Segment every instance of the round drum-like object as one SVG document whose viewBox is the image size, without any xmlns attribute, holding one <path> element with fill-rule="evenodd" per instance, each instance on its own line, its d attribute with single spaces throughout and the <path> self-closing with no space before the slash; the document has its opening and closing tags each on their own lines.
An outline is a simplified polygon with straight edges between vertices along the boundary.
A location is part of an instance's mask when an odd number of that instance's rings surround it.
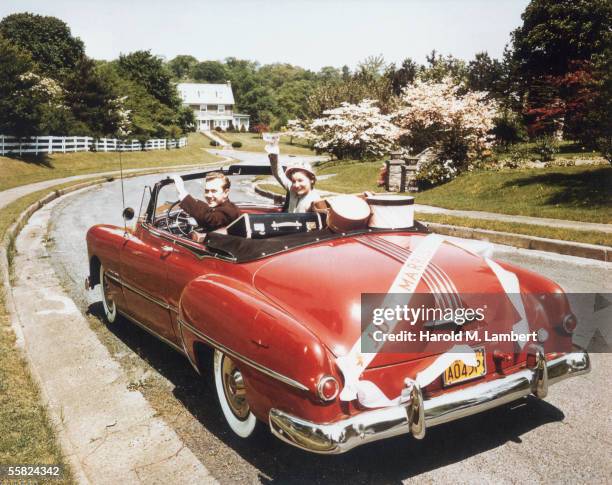
<svg viewBox="0 0 612 485">
<path fill-rule="evenodd" d="M 398 195 L 373 195 L 366 199 L 371 209 L 372 213 L 368 224 L 370 228 L 391 229 L 408 228 L 414 226 L 414 197 Z"/>
<path fill-rule="evenodd" d="M 329 228 L 335 232 L 340 232 L 340 233 L 367 228 L 370 215 L 370 207 L 362 198 L 351 195 L 344 195 L 327 198 L 326 201 L 329 207 L 327 214 L 327 224 Z"/>
</svg>

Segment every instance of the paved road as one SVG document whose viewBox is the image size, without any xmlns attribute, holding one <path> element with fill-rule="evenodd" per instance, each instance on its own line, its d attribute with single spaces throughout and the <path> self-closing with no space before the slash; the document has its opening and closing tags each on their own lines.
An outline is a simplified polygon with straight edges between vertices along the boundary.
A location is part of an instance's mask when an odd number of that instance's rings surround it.
<svg viewBox="0 0 612 485">
<path fill-rule="evenodd" d="M 312 483 L 489 482 L 493 483 L 544 482 L 612 483 L 612 426 L 610 373 L 612 369 L 612 355 L 593 354 L 594 372 L 552 387 L 546 402 L 533 399 L 429 430 L 423 442 L 402 437 L 360 448 L 347 455 L 332 457 L 311 455 L 287 446 L 265 433 L 249 444 L 234 438 L 226 428 L 217 407 L 213 389 L 198 379 L 185 359 L 131 324 L 109 328 L 96 324 L 101 339 L 105 341 L 121 364 L 149 378 L 140 381 L 145 396 L 213 475 L 224 483 L 290 482 Z M 50 235 L 53 241 L 52 258 L 57 273 L 61 275 L 72 297 L 81 309 L 99 315 L 98 295 L 82 291 L 82 282 L 87 270 L 84 237 L 86 229 L 95 223 L 121 223 L 119 184 L 111 183 L 97 189 L 65 198 L 54 210 Z M 612 291 L 612 265 L 593 261 L 495 246 L 495 257 L 521 265 L 556 280 L 568 291 Z M 138 208 L 142 186 L 155 180 L 158 176 L 126 180 L 127 203 Z M 251 197 L 246 178 L 234 185 L 232 196 L 235 200 Z"/>
</svg>

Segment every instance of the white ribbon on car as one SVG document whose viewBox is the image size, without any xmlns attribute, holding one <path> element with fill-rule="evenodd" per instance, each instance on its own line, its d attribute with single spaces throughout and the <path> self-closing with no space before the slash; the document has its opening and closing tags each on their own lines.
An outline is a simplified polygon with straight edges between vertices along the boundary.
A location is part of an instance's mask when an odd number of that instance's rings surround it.
<svg viewBox="0 0 612 485">
<path fill-rule="evenodd" d="M 408 294 L 408 304 L 415 291 L 427 267 L 444 240 L 441 236 L 429 233 L 405 261 L 388 291 L 387 294 L 400 293 Z M 361 353 L 361 336 L 354 344 L 348 354 L 337 358 L 336 363 L 343 373 L 345 384 L 340 394 L 340 399 L 346 401 L 354 400 L 360 390 L 359 386 L 360 376 L 376 356 L 378 351 L 385 343 L 370 339 L 375 352 Z M 372 386 L 376 385 L 372 383 L 364 385 L 367 387 L 361 389 L 362 394 L 372 393 Z M 376 327 L 371 323 L 364 333 L 364 337 L 372 334 Z M 389 328 L 388 332 L 392 332 L 398 321 L 389 322 Z M 364 395 L 366 401 L 377 400 Z"/>
<path fill-rule="evenodd" d="M 448 242 L 484 259 L 495 275 L 521 318 L 512 328 L 516 333 L 528 333 L 529 327 L 520 292 L 520 287 L 517 276 L 513 273 L 504 269 L 488 257 L 492 251 L 490 244 L 471 245 L 467 242 L 455 239 L 447 239 L 435 234 L 428 234 L 403 264 L 387 293 L 387 294 L 400 293 L 408 294 L 408 304 L 429 264 L 444 241 Z M 361 375 L 373 360 L 384 343 L 376 341 L 371 337 L 376 327 L 371 323 L 347 354 L 336 359 L 337 364 L 343 374 L 345 384 L 339 396 L 342 401 L 351 401 L 357 398 L 362 406 L 371 408 L 393 406 L 409 400 L 410 386 L 396 399 L 389 399 L 375 383 L 365 380 L 360 380 Z M 438 357 L 431 365 L 419 372 L 412 383 L 424 387 L 434 381 L 456 360 L 462 360 L 467 366 L 477 366 L 477 360 L 473 349 L 465 344 L 454 346 L 448 351 Z M 369 337 L 375 352 L 361 352 L 362 337 Z M 391 333 L 398 322 L 390 321 L 386 332 Z M 521 348 L 526 344 L 521 342 Z"/>
</svg>

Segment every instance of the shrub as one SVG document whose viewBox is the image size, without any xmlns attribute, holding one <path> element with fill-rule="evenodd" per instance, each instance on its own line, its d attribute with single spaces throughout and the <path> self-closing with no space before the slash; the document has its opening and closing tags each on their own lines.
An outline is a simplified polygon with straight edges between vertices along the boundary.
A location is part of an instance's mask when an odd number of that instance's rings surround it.
<svg viewBox="0 0 612 485">
<path fill-rule="evenodd" d="M 217 126 L 216 128 L 215 126 L 215 131 L 218 132 L 222 132 L 222 131 L 221 127 Z"/>
<path fill-rule="evenodd" d="M 232 147 L 235 148 L 240 148 L 242 147 L 242 143 L 239 141 L 236 141 L 232 142 Z"/>
<path fill-rule="evenodd" d="M 534 150 L 539 156 L 542 162 L 549 162 L 554 160 L 554 155 L 559 152 L 559 143 L 554 137 L 550 136 L 546 136 L 536 139 Z"/>
<path fill-rule="evenodd" d="M 612 164 L 612 136 L 605 137 L 601 137 L 596 139 L 596 145 L 601 154 L 608 162 Z"/>
<path fill-rule="evenodd" d="M 457 174 L 457 169 L 451 159 L 441 162 L 437 159 L 433 159 L 420 167 L 416 175 L 417 182 L 420 189 L 424 189 L 447 182 L 454 178 Z"/>
<path fill-rule="evenodd" d="M 520 117 L 511 111 L 509 110 L 504 110 L 498 117 L 494 118 L 494 123 L 495 125 L 492 132 L 495 136 L 497 142 L 504 147 L 525 140 L 527 135 L 526 129 Z"/>
<path fill-rule="evenodd" d="M 242 133 L 246 133 L 247 131 L 245 126 L 244 124 L 242 125 L 241 126 L 239 131 Z"/>
<path fill-rule="evenodd" d="M 520 145 L 516 144 L 509 147 L 508 152 L 509 157 L 501 162 L 501 168 L 519 168 L 525 165 L 529 161 L 533 158 L 530 151 L 527 147 Z"/>
<path fill-rule="evenodd" d="M 211 140 L 210 143 L 211 146 L 219 146 L 219 143 L 217 141 L 213 140 Z"/>
</svg>

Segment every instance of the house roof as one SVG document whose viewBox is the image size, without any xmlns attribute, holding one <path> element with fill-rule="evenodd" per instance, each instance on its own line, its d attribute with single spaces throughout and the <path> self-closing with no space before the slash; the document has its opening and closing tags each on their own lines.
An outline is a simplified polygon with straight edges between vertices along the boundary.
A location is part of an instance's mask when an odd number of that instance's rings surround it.
<svg viewBox="0 0 612 485">
<path fill-rule="evenodd" d="M 234 105 L 234 99 L 231 84 L 216 84 L 194 83 L 178 83 L 177 89 L 184 104 L 219 104 Z"/>
</svg>

